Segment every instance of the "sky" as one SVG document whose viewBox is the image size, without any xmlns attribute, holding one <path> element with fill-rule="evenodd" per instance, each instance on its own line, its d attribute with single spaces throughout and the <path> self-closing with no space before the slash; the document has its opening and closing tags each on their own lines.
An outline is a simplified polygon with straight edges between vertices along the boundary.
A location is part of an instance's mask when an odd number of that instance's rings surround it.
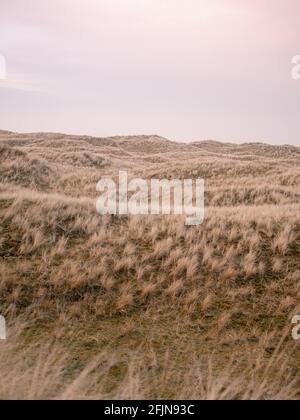
<svg viewBox="0 0 300 420">
<path fill-rule="evenodd" d="M 300 145 L 299 119 L 300 101 L 300 81 L 292 78 L 292 58 L 300 53 L 300 0 L 8 0 L 0 0 L 0 56 L 5 58 L 7 79 L 0 81 L 0 129 L 24 132 L 50 131 L 100 136 L 123 135 L 156 134 L 178 141 L 194 141 L 206 139 L 235 142 L 260 142 Z"/>
</svg>

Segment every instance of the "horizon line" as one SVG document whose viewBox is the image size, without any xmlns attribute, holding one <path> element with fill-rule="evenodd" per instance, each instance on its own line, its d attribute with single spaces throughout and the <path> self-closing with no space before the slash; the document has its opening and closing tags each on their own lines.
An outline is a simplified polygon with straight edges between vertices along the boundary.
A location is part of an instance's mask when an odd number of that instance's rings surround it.
<svg viewBox="0 0 300 420">
<path fill-rule="evenodd" d="M 206 138 L 199 140 L 181 140 L 181 141 L 172 139 L 158 134 L 120 134 L 105 136 L 96 135 L 88 134 L 54 131 L 18 131 L 3 129 L 0 128 L 0 135 L 10 134 L 25 135 L 60 135 L 68 137 L 87 137 L 95 139 L 109 139 L 132 138 L 138 138 L 147 137 L 145 138 L 155 137 L 169 142 L 174 143 L 186 145 L 192 144 L 203 143 L 208 142 L 221 144 L 226 145 L 234 145 L 239 146 L 252 144 L 255 145 L 264 145 L 276 147 L 284 147 L 288 146 L 291 147 L 300 148 L 300 145 L 296 145 L 289 143 L 284 143 L 276 144 L 266 141 L 229 141 L 219 140 L 212 138 Z"/>
</svg>

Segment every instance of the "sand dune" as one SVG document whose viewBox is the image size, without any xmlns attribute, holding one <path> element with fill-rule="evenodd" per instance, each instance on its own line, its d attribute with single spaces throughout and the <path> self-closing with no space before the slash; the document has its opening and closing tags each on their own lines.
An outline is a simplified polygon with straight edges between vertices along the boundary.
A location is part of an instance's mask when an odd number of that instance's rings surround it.
<svg viewBox="0 0 300 420">
<path fill-rule="evenodd" d="M 7 321 L 10 339 L 0 343 L 0 398 L 133 398 L 268 399 L 275 398 L 292 399 L 300 397 L 300 346 L 291 338 L 291 318 L 300 311 L 300 148 L 291 146 L 275 146 L 258 143 L 235 145 L 211 141 L 176 143 L 155 135 L 100 138 L 47 133 L 23 134 L 0 131 L 0 308 Z M 132 176 L 167 178 L 204 178 L 206 185 L 206 219 L 202 226 L 185 228 L 182 216 L 135 216 L 116 218 L 99 216 L 95 209 L 96 184 L 103 175 L 117 177 L 120 168 L 127 169 Z"/>
</svg>

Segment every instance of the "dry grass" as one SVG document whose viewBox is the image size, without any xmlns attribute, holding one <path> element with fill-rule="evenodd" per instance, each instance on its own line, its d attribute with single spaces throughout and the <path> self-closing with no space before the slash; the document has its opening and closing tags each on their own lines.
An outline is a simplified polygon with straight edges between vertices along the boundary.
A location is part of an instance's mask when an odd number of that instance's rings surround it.
<svg viewBox="0 0 300 420">
<path fill-rule="evenodd" d="M 299 148 L 248 144 L 239 146 L 212 142 L 176 144 L 155 136 L 148 137 L 99 139 L 51 134 L 20 135 L 0 132 L 0 312 L 8 318 L 11 335 L 6 343 L 1 343 L 0 362 L 2 376 L 0 380 L 0 398 L 129 398 L 264 399 L 298 399 L 300 395 L 299 373 L 300 349 L 291 338 L 290 323 L 299 306 L 300 254 L 300 189 Z M 132 174 L 144 177 L 203 177 L 206 181 L 206 219 L 204 225 L 187 228 L 181 216 L 121 217 L 100 217 L 95 210 L 96 184 L 103 174 L 117 176 L 119 168 L 128 168 Z"/>
<path fill-rule="evenodd" d="M 0 399 L 38 400 L 47 399 L 55 400 L 94 399 L 157 399 L 172 398 L 192 400 L 256 400 L 260 399 L 293 400 L 298 398 L 297 383 L 289 367 L 287 356 L 295 355 L 283 345 L 284 335 L 266 364 L 265 357 L 265 346 L 270 344 L 270 337 L 264 336 L 258 341 L 256 350 L 253 354 L 250 348 L 245 349 L 244 358 L 239 358 L 237 354 L 233 354 L 224 367 L 220 368 L 217 354 L 198 356 L 193 348 L 188 344 L 185 350 L 189 355 L 189 361 L 184 368 L 179 370 L 168 349 L 163 355 L 161 364 L 158 363 L 160 356 L 151 345 L 147 354 L 139 348 L 133 352 L 125 353 L 115 350 L 112 354 L 111 349 L 105 348 L 91 360 L 83 364 L 69 357 L 67 350 L 57 339 L 47 340 L 43 337 L 35 344 L 31 343 L 29 324 L 20 323 L 10 326 L 11 333 L 8 341 L 0 343 L 0 366 L 1 370 L 0 385 Z M 20 342 L 27 344 L 21 347 Z"/>
</svg>

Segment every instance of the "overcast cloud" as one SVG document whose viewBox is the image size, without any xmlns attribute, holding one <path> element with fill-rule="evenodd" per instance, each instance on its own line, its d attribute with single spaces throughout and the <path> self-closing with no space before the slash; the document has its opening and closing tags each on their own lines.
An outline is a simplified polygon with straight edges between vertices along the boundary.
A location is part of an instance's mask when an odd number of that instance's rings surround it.
<svg viewBox="0 0 300 420">
<path fill-rule="evenodd" d="M 224 141 L 261 141 L 279 144 L 283 143 L 300 144 L 299 129 L 300 82 L 291 78 L 292 56 L 300 54 L 300 0 L 65 0 L 0 0 L 0 53 L 6 58 L 8 79 L 0 82 L 0 128 L 21 131 L 55 131 L 102 136 L 124 134 L 160 134 L 174 140 L 187 141 L 212 138 Z"/>
</svg>

